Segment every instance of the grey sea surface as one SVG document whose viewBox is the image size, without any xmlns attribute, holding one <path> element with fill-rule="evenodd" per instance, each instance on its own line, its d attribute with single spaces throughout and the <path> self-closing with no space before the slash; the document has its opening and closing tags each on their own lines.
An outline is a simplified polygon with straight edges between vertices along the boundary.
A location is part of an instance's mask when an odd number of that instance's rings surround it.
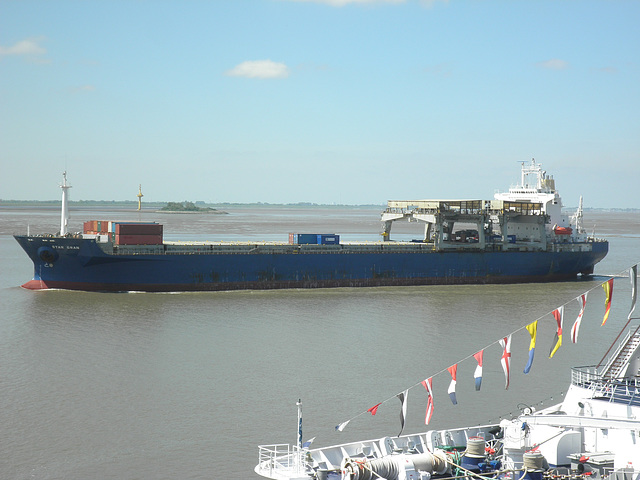
<svg viewBox="0 0 640 480">
<path fill-rule="evenodd" d="M 492 422 L 517 414 L 522 404 L 540 407 L 561 400 L 570 379 L 569 366 L 597 364 L 625 322 L 630 306 L 629 267 L 640 260 L 640 212 L 585 212 L 585 228 L 610 241 L 610 252 L 589 280 L 544 284 L 399 287 L 158 294 L 138 293 L 109 294 L 65 291 L 26 291 L 19 286 L 32 278 L 33 266 L 11 234 L 57 232 L 60 220 L 58 208 L 0 206 L 0 479 L 233 479 L 258 478 L 254 471 L 260 444 L 296 442 L 298 398 L 303 402 L 303 438 L 316 437 L 313 447 L 399 434 L 400 404 L 395 395 L 409 388 L 406 433 Z M 134 211 L 102 207 L 72 208 L 70 231 L 80 231 L 84 220 L 145 220 L 162 222 L 167 240 L 250 240 L 287 241 L 289 232 L 339 233 L 344 240 L 379 240 L 379 207 L 268 206 L 224 208 L 230 215 L 163 215 L 152 210 Z M 513 332 L 511 386 L 506 390 L 497 341 Z M 564 343 L 552 360 L 548 358 L 556 326 L 549 312 L 565 304 Z M 528 357 L 529 334 L 520 327 L 540 318 L 534 366 L 528 376 L 522 373 Z M 578 344 L 571 344 L 568 334 L 578 312 L 576 297 L 588 290 L 589 296 Z M 602 328 L 605 295 L 600 285 L 611 274 L 618 274 L 609 321 Z M 426 394 L 419 382 L 432 375 L 436 406 L 430 426 L 424 426 Z M 474 391 L 475 351 L 485 348 L 482 391 Z M 457 406 L 452 405 L 446 393 L 451 378 L 445 369 L 458 362 Z M 419 238 L 421 228 L 414 223 L 393 229 L 398 238 Z M 334 426 L 351 419 L 344 432 L 336 432 Z M 365 411 L 382 401 L 375 417 Z"/>
</svg>

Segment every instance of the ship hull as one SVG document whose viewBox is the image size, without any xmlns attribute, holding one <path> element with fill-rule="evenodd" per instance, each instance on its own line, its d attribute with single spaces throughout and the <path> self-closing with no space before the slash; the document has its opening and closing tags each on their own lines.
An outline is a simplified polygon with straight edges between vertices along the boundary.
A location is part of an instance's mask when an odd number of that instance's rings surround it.
<svg viewBox="0 0 640 480">
<path fill-rule="evenodd" d="M 22 287 L 36 290 L 54 288 L 89 291 L 146 291 L 150 292 L 349 287 L 547 282 L 575 279 L 578 274 L 588 275 L 608 251 L 608 242 L 592 242 L 581 244 L 559 245 L 552 251 L 435 251 L 413 247 L 397 247 L 376 252 L 360 251 L 356 247 L 320 248 L 308 253 L 290 249 L 260 253 L 259 247 L 252 253 L 225 253 L 224 249 L 204 252 L 194 247 L 190 253 L 124 254 L 108 254 L 91 238 L 15 236 L 18 242 L 34 263 L 34 277 Z"/>
</svg>

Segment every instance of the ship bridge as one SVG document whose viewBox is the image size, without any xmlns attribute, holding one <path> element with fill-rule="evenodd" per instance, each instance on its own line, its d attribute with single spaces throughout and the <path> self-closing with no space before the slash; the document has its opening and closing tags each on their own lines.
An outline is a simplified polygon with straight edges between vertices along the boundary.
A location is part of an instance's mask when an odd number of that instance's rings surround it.
<svg viewBox="0 0 640 480">
<path fill-rule="evenodd" d="M 433 243 L 436 250 L 455 249 L 461 248 L 461 242 L 465 244 L 465 248 L 486 249 L 489 244 L 493 246 L 497 245 L 504 250 L 511 249 L 519 238 L 518 247 L 533 246 L 546 250 L 546 241 L 545 224 L 549 221 L 541 202 L 494 200 L 457 199 L 459 200 L 390 200 L 381 216 L 383 224 L 383 240 L 389 241 L 393 222 L 401 220 L 424 223 L 424 235 L 422 241 L 426 243 Z M 457 224 L 471 225 L 476 228 L 455 232 L 453 227 Z"/>
</svg>

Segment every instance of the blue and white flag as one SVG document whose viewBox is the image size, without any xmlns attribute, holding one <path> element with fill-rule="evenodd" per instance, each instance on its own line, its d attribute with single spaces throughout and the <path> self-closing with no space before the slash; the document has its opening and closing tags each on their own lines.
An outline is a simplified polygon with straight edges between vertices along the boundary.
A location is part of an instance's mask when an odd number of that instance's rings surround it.
<svg viewBox="0 0 640 480">
<path fill-rule="evenodd" d="M 456 392 L 455 393 L 456 388 L 457 378 L 457 364 L 451 366 L 447 369 L 450 373 L 452 377 L 452 380 L 448 389 L 448 393 L 451 400 L 454 405 L 457 405 Z"/>
<path fill-rule="evenodd" d="M 481 387 L 482 380 L 483 364 L 483 350 L 480 351 L 473 355 L 476 360 L 478 364 L 476 367 L 474 374 L 475 383 L 475 387 L 476 391 L 480 391 Z"/>
<path fill-rule="evenodd" d="M 343 431 L 346 426 L 347 426 L 350 421 L 351 420 L 344 421 L 346 422 L 341 423 L 335 427 L 335 430 L 341 432 Z"/>
</svg>

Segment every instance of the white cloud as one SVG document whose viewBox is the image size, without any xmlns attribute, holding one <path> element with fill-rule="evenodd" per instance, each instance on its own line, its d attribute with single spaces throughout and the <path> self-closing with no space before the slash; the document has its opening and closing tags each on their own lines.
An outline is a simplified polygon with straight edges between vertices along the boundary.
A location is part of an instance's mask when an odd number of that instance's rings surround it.
<svg viewBox="0 0 640 480">
<path fill-rule="evenodd" d="M 96 86 L 88 84 L 87 85 L 77 86 L 79 87 L 74 87 L 71 89 L 72 93 L 81 93 L 92 92 L 96 90 Z"/>
<path fill-rule="evenodd" d="M 0 46 L 0 56 L 21 55 L 41 55 L 46 53 L 46 50 L 40 46 L 37 39 L 26 39 L 17 42 L 10 46 Z"/>
<path fill-rule="evenodd" d="M 559 59 L 550 59 L 550 60 L 539 62 L 535 65 L 541 68 L 553 70 L 563 70 L 569 68 L 569 62 Z"/>
<path fill-rule="evenodd" d="M 274 62 L 270 60 L 258 60 L 256 61 L 247 61 L 243 62 L 226 72 L 226 75 L 249 78 L 285 78 L 289 76 L 289 68 L 283 63 Z"/>
</svg>

